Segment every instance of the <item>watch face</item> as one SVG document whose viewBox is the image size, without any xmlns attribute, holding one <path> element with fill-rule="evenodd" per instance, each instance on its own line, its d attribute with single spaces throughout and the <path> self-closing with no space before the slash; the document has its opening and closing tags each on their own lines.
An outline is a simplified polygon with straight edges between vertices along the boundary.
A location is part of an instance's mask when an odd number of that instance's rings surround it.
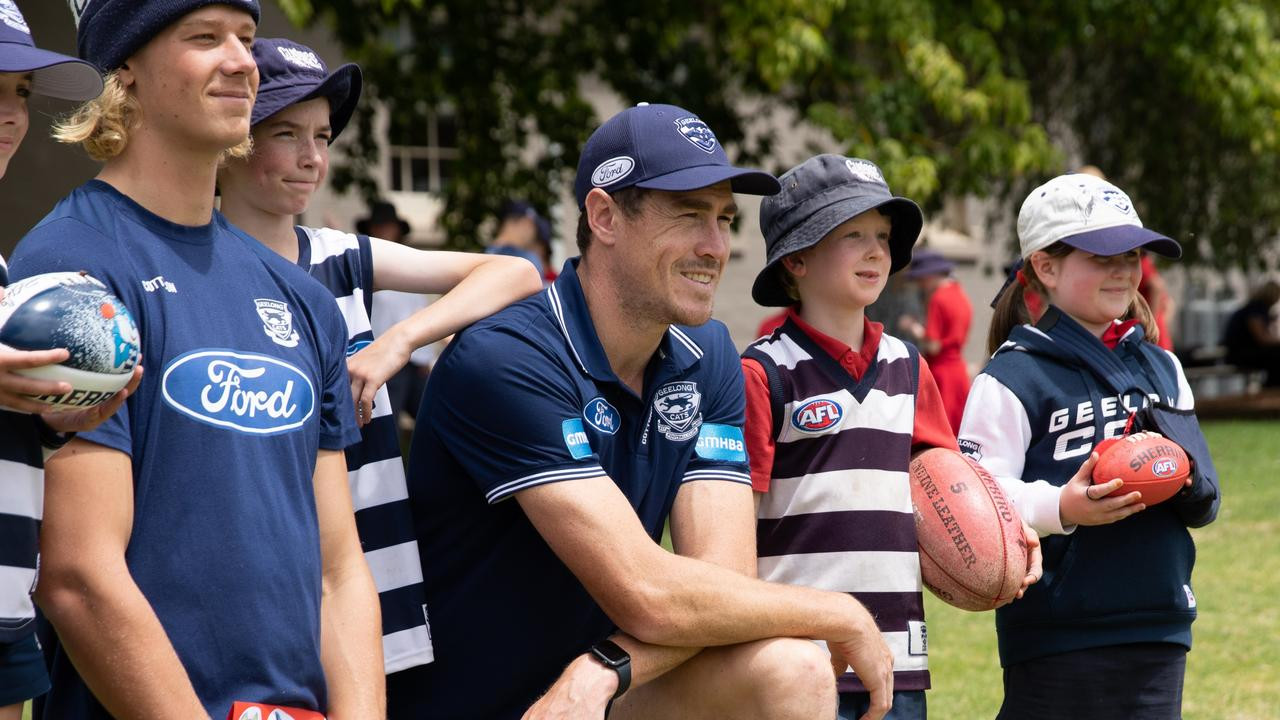
<svg viewBox="0 0 1280 720">
<path fill-rule="evenodd" d="M 616 644 L 611 641 L 603 641 L 592 647 L 592 653 L 611 667 L 614 667 L 629 662 L 630 658 L 629 654 Z"/>
</svg>

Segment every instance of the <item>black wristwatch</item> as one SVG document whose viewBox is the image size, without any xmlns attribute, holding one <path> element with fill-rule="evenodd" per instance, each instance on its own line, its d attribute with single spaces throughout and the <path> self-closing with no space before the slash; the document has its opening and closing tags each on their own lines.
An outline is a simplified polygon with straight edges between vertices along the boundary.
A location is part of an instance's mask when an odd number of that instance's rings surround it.
<svg viewBox="0 0 1280 720">
<path fill-rule="evenodd" d="M 606 667 L 614 670 L 618 676 L 618 685 L 610 701 L 610 707 L 613 701 L 628 690 L 631 680 L 631 657 L 622 647 L 606 638 L 592 646 L 590 650 L 592 657 Z M 606 708 L 606 718 L 609 712 Z"/>
</svg>

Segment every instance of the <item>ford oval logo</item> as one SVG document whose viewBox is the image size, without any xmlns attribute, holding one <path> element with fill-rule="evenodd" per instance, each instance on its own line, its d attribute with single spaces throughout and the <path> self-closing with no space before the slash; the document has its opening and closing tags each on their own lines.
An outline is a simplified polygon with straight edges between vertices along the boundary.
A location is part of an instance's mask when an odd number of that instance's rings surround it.
<svg viewBox="0 0 1280 720">
<path fill-rule="evenodd" d="M 839 424 L 842 417 L 842 408 L 836 403 L 828 399 L 818 398 L 805 403 L 796 409 L 792 415 L 792 423 L 795 428 L 803 432 L 817 432 L 828 429 Z"/>
<path fill-rule="evenodd" d="M 598 165 L 591 176 L 592 184 L 598 187 L 611 184 L 624 178 L 631 173 L 635 166 L 634 160 L 628 156 L 619 156 L 606 160 Z"/>
<path fill-rule="evenodd" d="M 313 414 L 315 407 L 315 390 L 310 378 L 295 366 L 271 356 L 218 349 L 202 349 L 183 354 L 168 363 L 161 381 L 163 398 L 170 407 L 202 423 L 251 434 L 268 435 L 286 432 L 301 427 Z"/>
<path fill-rule="evenodd" d="M 1151 471 L 1154 476 L 1162 478 L 1174 475 L 1178 469 L 1178 464 L 1176 460 L 1171 458 L 1165 458 L 1154 461 L 1151 467 Z"/>
</svg>

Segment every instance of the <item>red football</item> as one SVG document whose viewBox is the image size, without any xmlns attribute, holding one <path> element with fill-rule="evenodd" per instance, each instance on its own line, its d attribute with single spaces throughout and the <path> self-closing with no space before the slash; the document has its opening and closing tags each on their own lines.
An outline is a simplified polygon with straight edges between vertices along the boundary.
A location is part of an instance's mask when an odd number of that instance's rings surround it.
<svg viewBox="0 0 1280 720">
<path fill-rule="evenodd" d="M 1165 501 L 1182 489 L 1191 469 L 1191 464 L 1184 450 L 1174 442 L 1160 435 L 1149 435 L 1142 437 L 1133 435 L 1105 440 L 1094 449 L 1100 456 L 1092 471 L 1093 484 L 1102 484 L 1116 478 L 1122 479 L 1124 484 L 1108 496 L 1121 495 L 1136 491 L 1141 493 L 1143 503 L 1149 506 Z"/>
<path fill-rule="evenodd" d="M 935 448 L 922 452 L 910 462 L 910 478 L 923 582 L 934 594 L 952 606 L 971 611 L 989 610 L 1014 598 L 1027 571 L 1027 548 L 1021 519 L 995 479 L 981 466 L 956 451 Z"/>
</svg>

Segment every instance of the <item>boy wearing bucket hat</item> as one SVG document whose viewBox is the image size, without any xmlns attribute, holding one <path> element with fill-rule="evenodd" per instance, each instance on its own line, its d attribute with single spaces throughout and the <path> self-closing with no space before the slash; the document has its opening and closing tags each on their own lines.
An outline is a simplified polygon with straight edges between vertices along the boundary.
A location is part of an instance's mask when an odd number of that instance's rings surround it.
<svg viewBox="0 0 1280 720">
<path fill-rule="evenodd" d="M 385 385 L 417 348 L 436 341 L 540 289 L 538 275 L 521 260 L 464 253 L 419 250 L 364 234 L 294 225 L 328 175 L 329 147 L 343 130 L 360 96 L 361 76 L 358 66 L 349 63 L 330 72 L 312 49 L 285 39 L 257 38 L 252 49 L 261 79 L 252 117 L 254 148 L 249 158 L 229 160 L 218 173 L 222 213 L 264 245 L 307 271 L 336 297 L 348 326 L 348 366 L 362 439 L 345 450 L 358 532 L 381 598 L 384 671 L 391 673 L 431 662 L 433 654 L 420 572 L 420 561 L 408 500 L 396 421 Z M 371 329 L 372 293 L 384 289 L 444 296 L 375 338 Z"/>
<path fill-rule="evenodd" d="M 376 593 L 356 533 L 342 449 L 359 439 L 345 364 L 346 328 L 331 295 L 299 269 L 230 224 L 213 206 L 218 162 L 247 148 L 258 74 L 251 52 L 259 9 L 255 0 L 73 0 L 80 55 L 108 72 L 104 92 L 56 130 L 59 140 L 80 143 L 105 165 L 98 177 L 72 192 L 21 242 L 13 259 L 14 277 L 53 271 L 88 270 L 126 303 L 137 319 L 150 371 L 119 413 L 93 431 L 74 438 L 47 466 L 40 604 L 59 635 L 44 717 L 75 720 L 115 717 L 265 717 L 281 706 L 294 718 L 381 717 L 383 704 Z"/>
<path fill-rule="evenodd" d="M 782 325 L 743 352 L 747 402 L 746 440 L 757 501 L 758 577 L 849 592 L 870 610 L 894 656 L 893 707 L 887 718 L 923 720 L 928 685 L 927 648 L 916 536 L 907 470 L 913 452 L 931 447 L 958 449 L 928 365 L 913 348 L 867 318 L 864 309 L 876 300 L 891 274 L 907 267 L 924 218 L 913 201 L 892 195 L 878 167 L 865 160 L 826 154 L 811 158 L 781 176 L 782 192 L 761 202 L 761 221 L 768 261 L 753 283 L 752 296 L 760 305 L 789 307 Z M 869 707 L 867 685 L 852 671 L 839 677 L 840 719 L 857 720 Z M 833 572 L 832 552 L 845 564 Z"/>
<path fill-rule="evenodd" d="M 46 692 L 50 683 L 34 632 L 34 607 L 30 598 L 38 564 L 38 527 L 43 489 L 43 455 L 62 446 L 66 432 L 90 430 L 116 410 L 129 392 L 124 392 L 108 404 L 75 413 L 44 413 L 45 408 L 27 396 L 63 393 L 69 389 L 65 384 L 18 376 L 12 370 L 61 362 L 68 355 L 66 350 L 27 352 L 4 350 L 0 352 L 0 409 L 0 433 L 0 475 L 5 480 L 0 495 L 0 537 L 7 538 L 4 552 L 0 554 L 0 720 L 17 720 L 21 715 L 23 702 Z M 88 63 L 36 47 L 22 13 L 11 0 L 0 0 L 0 179 L 28 130 L 27 98 L 34 93 L 79 102 L 95 97 L 103 88 L 100 73 Z M 0 256 L 0 298 L 8 276 L 5 260 Z"/>
</svg>

